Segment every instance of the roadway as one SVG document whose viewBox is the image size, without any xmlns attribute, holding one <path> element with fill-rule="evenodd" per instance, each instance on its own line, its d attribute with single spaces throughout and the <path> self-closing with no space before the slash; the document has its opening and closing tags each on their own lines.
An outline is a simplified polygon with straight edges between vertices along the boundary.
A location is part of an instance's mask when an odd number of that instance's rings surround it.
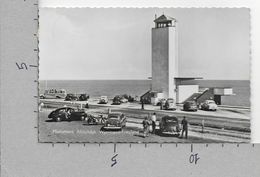
<svg viewBox="0 0 260 177">
<path fill-rule="evenodd" d="M 218 116 L 201 116 L 201 114 L 197 114 L 182 112 L 154 110 L 144 110 L 133 108 L 130 109 L 122 107 L 107 105 L 90 105 L 88 112 L 102 113 L 106 114 L 109 108 L 113 111 L 119 111 L 124 113 L 128 118 L 127 126 L 121 131 L 112 131 L 106 132 L 100 131 L 102 126 L 100 125 L 87 125 L 86 121 L 58 122 L 51 122 L 47 117 L 50 111 L 56 108 L 48 109 L 43 109 L 39 114 L 39 138 L 40 142 L 83 142 L 100 143 L 104 142 L 109 143 L 121 142 L 130 143 L 144 143 L 148 142 L 161 143 L 196 143 L 227 142 L 250 142 L 250 122 L 246 119 L 227 118 Z M 157 134 L 144 138 L 141 133 L 139 133 L 142 127 L 141 124 L 143 118 L 152 112 L 156 112 L 158 120 L 164 115 L 172 114 L 176 116 L 180 119 L 184 116 L 186 116 L 189 122 L 189 136 L 188 140 L 175 137 L 164 137 Z M 201 132 L 201 125 L 203 119 L 205 123 L 204 133 Z"/>
</svg>

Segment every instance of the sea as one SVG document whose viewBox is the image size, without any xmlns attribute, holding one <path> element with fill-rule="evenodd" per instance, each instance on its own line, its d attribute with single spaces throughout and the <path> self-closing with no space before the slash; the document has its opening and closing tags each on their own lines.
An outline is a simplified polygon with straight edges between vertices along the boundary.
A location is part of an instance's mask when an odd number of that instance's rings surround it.
<svg viewBox="0 0 260 177">
<path fill-rule="evenodd" d="M 99 97 L 103 95 L 107 96 L 112 99 L 115 95 L 126 94 L 133 96 L 140 96 L 149 90 L 151 86 L 151 80 L 39 80 L 39 91 L 41 95 L 45 89 L 65 89 L 69 93 L 74 93 L 78 94 L 83 93 L 90 95 L 90 97 Z M 250 107 L 250 80 L 193 80 L 191 81 L 182 81 L 181 85 L 187 85 L 198 84 L 200 88 L 219 87 L 232 87 L 235 95 L 229 96 L 222 96 L 222 104 L 224 105 L 237 106 L 241 106 Z"/>
</svg>

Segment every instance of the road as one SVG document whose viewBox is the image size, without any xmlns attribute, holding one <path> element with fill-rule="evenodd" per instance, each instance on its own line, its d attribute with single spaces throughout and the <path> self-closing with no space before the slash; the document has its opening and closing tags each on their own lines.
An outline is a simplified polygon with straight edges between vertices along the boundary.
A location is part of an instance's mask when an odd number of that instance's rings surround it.
<svg viewBox="0 0 260 177">
<path fill-rule="evenodd" d="M 119 108 L 117 109 L 113 109 L 113 111 L 120 111 L 125 113 L 129 117 L 128 122 L 125 128 L 121 131 L 100 131 L 102 126 L 103 125 L 88 125 L 85 121 L 57 122 L 50 121 L 47 117 L 52 109 L 43 109 L 39 114 L 39 142 L 49 142 L 53 143 L 57 142 L 76 143 L 78 142 L 83 143 L 116 143 L 120 142 L 129 143 L 193 143 L 199 143 L 228 142 L 225 138 L 213 138 L 210 136 L 200 136 L 198 132 L 190 131 L 189 134 L 190 135 L 188 139 L 182 139 L 177 137 L 167 136 L 159 136 L 158 134 L 152 135 L 144 138 L 142 133 L 140 133 L 141 127 L 140 123 L 145 115 L 147 115 L 147 111 L 138 112 L 138 117 L 136 110 L 132 110 L 128 109 Z M 103 112 L 107 111 L 107 107 L 101 107 L 91 106 L 90 109 L 95 112 Z M 238 142 L 243 141 L 249 141 L 244 139 L 243 140 L 235 139 L 234 141 Z M 189 129 L 196 129 L 193 125 Z M 158 112 L 158 117 L 162 116 Z M 195 117 L 194 120 L 198 120 Z"/>
</svg>

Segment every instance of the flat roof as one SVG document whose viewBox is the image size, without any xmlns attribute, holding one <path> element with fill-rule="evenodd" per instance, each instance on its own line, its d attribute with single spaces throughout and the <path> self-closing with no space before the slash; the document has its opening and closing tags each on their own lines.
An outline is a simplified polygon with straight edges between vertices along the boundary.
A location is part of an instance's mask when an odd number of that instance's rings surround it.
<svg viewBox="0 0 260 177">
<path fill-rule="evenodd" d="M 174 79 L 183 80 L 192 80 L 199 79 L 203 79 L 203 77 L 174 77 Z"/>
</svg>

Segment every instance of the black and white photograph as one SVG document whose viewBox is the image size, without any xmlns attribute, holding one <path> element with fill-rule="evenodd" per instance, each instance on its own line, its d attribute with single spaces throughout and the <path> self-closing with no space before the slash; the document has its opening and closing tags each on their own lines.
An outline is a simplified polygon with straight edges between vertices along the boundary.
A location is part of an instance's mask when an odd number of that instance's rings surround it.
<svg viewBox="0 0 260 177">
<path fill-rule="evenodd" d="M 246 8 L 39 8 L 39 89 L 38 142 L 43 143 L 250 143 L 251 136 L 250 69 L 250 10 Z"/>
</svg>

